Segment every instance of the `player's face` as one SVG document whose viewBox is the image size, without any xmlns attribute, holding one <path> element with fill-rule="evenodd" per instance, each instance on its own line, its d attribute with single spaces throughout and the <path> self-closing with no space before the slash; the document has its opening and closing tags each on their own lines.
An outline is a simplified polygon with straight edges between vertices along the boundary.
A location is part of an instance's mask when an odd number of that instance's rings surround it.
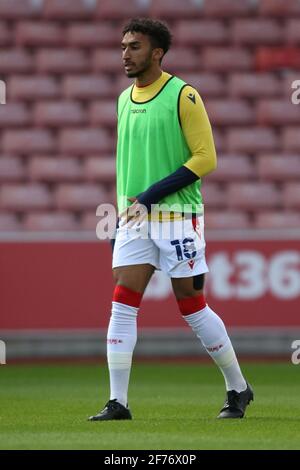
<svg viewBox="0 0 300 470">
<path fill-rule="evenodd" d="M 150 42 L 149 37 L 141 33 L 137 32 L 129 32 L 124 35 L 121 45 L 122 51 L 122 57 L 126 75 L 130 78 L 139 76 L 149 69 L 150 69 L 154 61 L 156 56 L 155 52 L 158 49 L 153 49 Z"/>
</svg>

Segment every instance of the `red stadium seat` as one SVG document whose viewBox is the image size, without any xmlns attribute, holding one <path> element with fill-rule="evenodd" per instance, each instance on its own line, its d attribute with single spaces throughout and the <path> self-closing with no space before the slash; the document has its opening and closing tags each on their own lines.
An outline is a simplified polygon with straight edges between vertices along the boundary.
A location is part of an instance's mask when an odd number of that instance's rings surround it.
<svg viewBox="0 0 300 470">
<path fill-rule="evenodd" d="M 205 70 L 209 70 L 219 72 L 243 71 L 251 69 L 253 65 L 253 58 L 251 53 L 247 50 L 243 48 L 237 47 L 234 48 L 230 47 L 226 48 L 222 47 L 217 48 L 215 47 L 207 47 L 203 53 L 203 57 L 201 65 Z"/>
<path fill-rule="evenodd" d="M 34 63 L 32 55 L 24 49 L 18 49 L 14 48 L 12 49 L 4 50 L 0 50 L 0 75 L 15 73 L 22 73 L 31 72 L 34 67 Z"/>
<path fill-rule="evenodd" d="M 36 104 L 33 111 L 34 121 L 37 127 L 41 126 L 56 127 L 66 126 L 71 125 L 84 124 L 86 121 L 86 114 L 83 109 L 80 103 L 76 101 L 61 101 L 57 102 L 52 102 L 50 103 L 40 102 Z"/>
<path fill-rule="evenodd" d="M 120 93 L 130 86 L 132 86 L 134 82 L 134 78 L 129 79 L 126 75 L 123 74 L 118 76 L 117 75 L 115 87 L 113 88 L 114 94 L 115 97 L 120 95 Z"/>
<path fill-rule="evenodd" d="M 231 152 L 247 152 L 251 153 L 254 152 L 265 151 L 278 150 L 279 146 L 279 137 L 273 129 L 267 128 L 250 128 L 244 129 L 232 128 L 228 130 L 227 137 L 227 150 Z"/>
<path fill-rule="evenodd" d="M 300 15 L 300 6 L 298 0 L 260 0 L 259 5 L 259 12 L 264 15 L 269 16 L 276 16 L 281 17 L 286 16 L 290 16 L 292 17 L 296 15 Z"/>
<path fill-rule="evenodd" d="M 211 183 L 204 181 L 201 191 L 203 198 L 204 204 L 209 208 L 221 208 L 226 206 L 226 193 L 225 191 L 221 189 L 219 185 L 215 183 Z"/>
<path fill-rule="evenodd" d="M 228 181 L 237 180 L 250 179 L 256 176 L 255 169 L 251 158 L 245 155 L 226 155 L 218 154 L 218 162 L 217 169 L 210 174 L 205 177 L 205 181 L 211 180 L 216 181 Z"/>
<path fill-rule="evenodd" d="M 50 152 L 55 151 L 55 141 L 52 135 L 49 130 L 39 129 L 28 129 L 26 130 L 8 130 L 4 132 L 2 144 L 4 152 L 8 152 L 24 154 L 29 154 L 43 152 Z"/>
<path fill-rule="evenodd" d="M 84 166 L 83 173 L 85 180 L 100 181 L 104 183 L 110 182 L 114 182 L 116 177 L 116 163 L 115 158 L 111 157 L 90 157 L 86 159 Z"/>
<path fill-rule="evenodd" d="M 21 230 L 21 224 L 18 219 L 16 215 L 11 213 L 1 213 L 0 216 L 0 234 L 1 232 L 12 231 L 17 231 Z"/>
<path fill-rule="evenodd" d="M 205 21 L 183 21 L 179 22 L 174 30 L 174 36 L 176 39 L 176 43 L 182 46 L 195 46 L 199 47 L 205 45 L 224 45 L 228 40 L 228 31 L 224 24 L 220 21 L 215 21 L 207 20 Z"/>
<path fill-rule="evenodd" d="M 81 211 L 91 209 L 96 211 L 99 204 L 106 203 L 108 198 L 107 192 L 98 185 L 90 184 L 77 185 L 75 184 L 61 184 L 56 190 L 54 195 L 56 204 L 59 209 L 66 210 L 70 210 Z"/>
<path fill-rule="evenodd" d="M 226 84 L 221 74 L 207 73 L 192 73 L 184 72 L 179 76 L 188 83 L 197 89 L 201 96 L 206 97 L 215 96 L 219 96 L 224 97 L 226 94 Z"/>
<path fill-rule="evenodd" d="M 283 136 L 283 146 L 284 150 L 289 151 L 294 151 L 299 152 L 300 150 L 300 136 L 299 127 L 289 127 L 284 129 Z"/>
<path fill-rule="evenodd" d="M 81 222 L 81 229 L 85 231 L 91 231 L 95 232 L 96 230 L 97 224 L 99 221 L 100 220 L 99 216 L 96 215 L 96 211 L 87 211 L 89 212 L 84 212 L 80 222 Z"/>
<path fill-rule="evenodd" d="M 220 152 L 224 152 L 226 147 L 225 142 L 224 133 L 219 130 L 221 129 L 214 128 L 213 131 L 213 135 L 215 146 L 217 153 Z"/>
<path fill-rule="evenodd" d="M 250 183 L 232 183 L 229 187 L 227 194 L 228 207 L 233 208 L 251 210 L 257 210 L 270 208 L 274 208 L 280 206 L 281 200 L 281 196 L 279 190 L 271 183 L 261 183 L 254 182 Z"/>
<path fill-rule="evenodd" d="M 53 18 L 65 20 L 76 20 L 80 19 L 93 18 L 95 12 L 96 6 L 96 2 L 93 0 L 44 0 L 44 9 L 43 13 L 46 18 Z"/>
<path fill-rule="evenodd" d="M 229 76 L 229 93 L 233 96 L 250 97 L 248 98 L 257 97 L 264 97 L 280 95 L 282 92 L 282 84 L 280 80 L 271 73 L 234 73 Z"/>
<path fill-rule="evenodd" d="M 116 29 L 112 25 L 103 23 L 92 23 L 71 23 L 67 30 L 67 41 L 71 46 L 90 47 L 101 47 L 120 46 L 121 41 L 120 36 L 116 33 Z"/>
<path fill-rule="evenodd" d="M 6 46 L 11 44 L 13 40 L 13 37 L 11 29 L 8 26 L 8 25 L 3 22 L 0 22 L 0 43 L 2 46 Z"/>
<path fill-rule="evenodd" d="M 285 33 L 285 38 L 287 42 L 287 43 L 294 44 L 299 44 L 300 42 L 300 19 L 292 19 L 288 21 L 287 21 Z"/>
<path fill-rule="evenodd" d="M 208 203 L 208 207 L 205 212 L 205 223 L 206 229 L 247 229 L 251 227 L 251 225 L 248 214 L 244 211 L 245 212 L 231 211 L 211 211 Z"/>
<path fill-rule="evenodd" d="M 41 209 L 49 209 L 53 204 L 53 199 L 46 185 L 38 184 L 25 184 L 23 185 L 12 184 L 8 185 L 3 185 L 0 191 L 0 207 L 5 210 L 26 211 Z"/>
<path fill-rule="evenodd" d="M 105 130 L 97 128 L 81 128 L 79 129 L 72 129 L 62 130 L 59 137 L 59 146 L 62 153 L 68 153 L 77 155 L 81 155 L 85 156 L 92 153 L 96 153 L 102 154 L 110 151 L 113 146 L 113 142 L 109 135 Z"/>
<path fill-rule="evenodd" d="M 56 23 L 44 22 L 32 22 L 21 22 L 17 24 L 15 35 L 15 40 L 17 45 L 22 46 L 62 46 L 65 41 L 65 35 L 62 27 Z"/>
<path fill-rule="evenodd" d="M 289 68 L 293 69 L 294 68 L 298 69 L 300 66 L 300 48 L 291 46 L 284 46 L 280 47 L 257 47 L 255 54 L 255 66 L 258 71 L 273 71 L 280 70 Z"/>
<path fill-rule="evenodd" d="M 26 171 L 24 166 L 23 166 L 21 158 L 16 156 L 2 156 L 0 159 L 0 182 L 19 181 L 25 179 L 26 175 Z"/>
<path fill-rule="evenodd" d="M 51 99 L 59 97 L 60 93 L 60 89 L 57 81 L 53 77 L 37 76 L 18 76 L 12 75 L 8 81 L 7 89 L 8 99 L 13 100 L 28 101 L 42 99 Z"/>
<path fill-rule="evenodd" d="M 280 181 L 300 178 L 300 156 L 296 155 L 282 154 L 276 156 L 272 154 L 270 155 L 261 155 L 258 159 L 258 165 L 257 165 L 259 177 L 264 180 L 276 180 Z"/>
<path fill-rule="evenodd" d="M 93 126 L 98 126 L 111 127 L 115 128 L 117 123 L 117 118 L 116 114 L 117 110 L 116 105 L 116 100 L 112 101 L 105 100 L 98 102 L 92 102 L 90 108 L 89 113 L 90 117 L 90 121 Z"/>
<path fill-rule="evenodd" d="M 31 124 L 31 116 L 29 111 L 26 106 L 22 103 L 9 103 L 9 102 L 2 106 L 0 104 L 0 128 L 9 127 L 19 127 L 29 125 Z"/>
<path fill-rule="evenodd" d="M 100 0 L 98 4 L 97 13 L 97 17 L 101 19 L 118 20 L 124 21 L 124 19 L 128 19 L 133 17 L 142 16 L 148 16 L 148 1 L 142 0 L 132 0 L 129 2 L 124 2 L 124 0 L 114 0 L 113 2 L 110 0 Z"/>
<path fill-rule="evenodd" d="M 31 0 L 0 0 L 0 18 L 12 20 L 13 19 L 22 19 L 40 16 L 42 9 L 43 4 L 41 1 Z"/>
<path fill-rule="evenodd" d="M 63 231 L 77 231 L 79 228 L 79 226 L 74 215 L 68 212 L 48 212 L 44 213 L 30 213 L 26 215 L 24 219 L 23 226 L 26 231 L 40 231 L 44 232 Z"/>
<path fill-rule="evenodd" d="M 61 49 L 39 49 L 36 56 L 36 66 L 38 72 L 47 73 L 60 73 L 58 74 L 77 72 L 82 72 L 86 73 L 89 68 L 89 64 L 88 59 L 85 53 L 81 50 L 75 49 L 70 49 L 63 48 Z"/>
<path fill-rule="evenodd" d="M 279 125 L 279 126 L 291 124 L 300 124 L 300 106 L 294 105 L 290 100 L 282 99 L 273 100 L 262 100 L 258 103 L 257 110 L 257 123 L 261 125 Z"/>
<path fill-rule="evenodd" d="M 255 120 L 255 116 L 253 108 L 248 104 L 246 100 L 238 99 L 228 100 L 217 98 L 219 99 L 211 99 L 205 101 L 206 108 L 211 121 L 212 125 L 218 125 L 222 126 L 237 125 L 254 124 Z"/>
<path fill-rule="evenodd" d="M 300 204 L 300 182 L 299 181 L 297 182 L 285 183 L 283 190 L 283 200 L 284 206 L 288 209 L 297 209 L 299 214 Z"/>
<path fill-rule="evenodd" d="M 82 179 L 82 172 L 81 167 L 77 159 L 71 158 L 59 158 L 43 156 L 36 156 L 31 159 L 29 165 L 28 170 L 29 176 L 32 180 L 52 182 L 66 181 L 77 181 Z"/>
<path fill-rule="evenodd" d="M 204 0 L 204 12 L 206 16 L 211 16 L 223 18 L 229 17 L 230 18 L 236 16 L 247 16 L 252 13 L 256 11 L 256 3 L 251 0 L 235 1 L 237 0 Z"/>
<path fill-rule="evenodd" d="M 174 48 L 169 51 L 164 59 L 164 66 L 165 70 L 171 73 L 175 72 L 186 71 L 195 71 L 198 69 L 201 62 L 196 53 L 190 48 Z"/>
<path fill-rule="evenodd" d="M 284 32 L 283 28 L 279 24 L 276 20 L 272 19 L 261 19 L 256 18 L 252 19 L 239 19 L 234 22 L 232 26 L 232 34 L 233 40 L 236 44 L 241 45 L 274 45 L 282 43 Z"/>
<path fill-rule="evenodd" d="M 66 98 L 84 100 L 90 100 L 95 98 L 99 98 L 111 96 L 114 96 L 114 90 L 109 79 L 103 76 L 95 75 L 68 75 L 63 78 L 63 82 L 62 87 L 63 93 Z"/>
<path fill-rule="evenodd" d="M 164 19 L 194 19 L 201 16 L 203 8 L 202 2 L 197 1 L 193 0 L 187 0 L 183 2 L 180 0 L 163 0 L 165 1 L 157 0 L 151 0 L 151 16 L 158 18 Z"/>
<path fill-rule="evenodd" d="M 300 228 L 300 213 L 298 212 L 266 211 L 260 213 L 256 213 L 254 217 L 254 228 L 265 229 L 269 228 L 273 229 L 277 229 Z"/>
<path fill-rule="evenodd" d="M 122 53 L 121 48 L 117 49 L 110 49 L 99 49 L 94 52 L 92 58 L 92 67 L 95 72 L 110 73 L 119 73 L 123 66 L 122 57 Z"/>
</svg>

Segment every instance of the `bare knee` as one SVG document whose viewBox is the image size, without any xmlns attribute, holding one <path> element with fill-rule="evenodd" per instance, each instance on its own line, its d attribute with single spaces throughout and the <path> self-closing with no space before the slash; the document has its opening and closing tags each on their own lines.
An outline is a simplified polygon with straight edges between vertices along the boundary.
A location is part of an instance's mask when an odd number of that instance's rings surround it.
<svg viewBox="0 0 300 470">
<path fill-rule="evenodd" d="M 188 278 L 172 278 L 172 285 L 174 293 L 178 301 L 179 300 L 185 298 L 199 296 L 203 294 L 204 284 L 204 274 Z"/>
<path fill-rule="evenodd" d="M 154 271 L 154 267 L 148 264 L 143 265 L 139 265 L 119 267 L 113 269 L 113 276 L 115 281 L 117 285 L 122 285 L 130 289 L 138 292 L 143 293 L 147 286 L 149 282 Z"/>
</svg>

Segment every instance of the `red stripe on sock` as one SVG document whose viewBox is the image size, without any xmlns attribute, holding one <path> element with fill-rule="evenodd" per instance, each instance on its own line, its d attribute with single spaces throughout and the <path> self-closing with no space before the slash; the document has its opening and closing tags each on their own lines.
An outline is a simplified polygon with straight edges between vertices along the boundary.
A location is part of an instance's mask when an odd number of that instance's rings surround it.
<svg viewBox="0 0 300 470">
<path fill-rule="evenodd" d="M 113 301 L 138 308 L 140 305 L 142 298 L 142 294 L 138 292 L 132 290 L 128 288 L 121 285 L 117 285 L 115 288 L 113 295 Z"/>
<path fill-rule="evenodd" d="M 182 315 L 188 315 L 204 309 L 206 305 L 206 303 L 204 295 L 199 295 L 199 296 L 184 298 L 177 301 L 179 306 L 180 312 L 181 310 Z"/>
</svg>

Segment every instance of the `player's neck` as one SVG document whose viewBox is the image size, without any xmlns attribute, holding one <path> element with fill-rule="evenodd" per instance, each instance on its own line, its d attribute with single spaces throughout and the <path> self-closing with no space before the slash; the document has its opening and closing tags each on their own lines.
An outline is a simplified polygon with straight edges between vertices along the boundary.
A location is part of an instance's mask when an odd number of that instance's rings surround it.
<svg viewBox="0 0 300 470">
<path fill-rule="evenodd" d="M 162 71 L 159 67 L 159 69 L 149 70 L 145 72 L 143 74 L 136 78 L 135 83 L 135 85 L 139 88 L 145 87 L 150 85 L 160 78 L 161 74 L 162 76 Z"/>
</svg>

